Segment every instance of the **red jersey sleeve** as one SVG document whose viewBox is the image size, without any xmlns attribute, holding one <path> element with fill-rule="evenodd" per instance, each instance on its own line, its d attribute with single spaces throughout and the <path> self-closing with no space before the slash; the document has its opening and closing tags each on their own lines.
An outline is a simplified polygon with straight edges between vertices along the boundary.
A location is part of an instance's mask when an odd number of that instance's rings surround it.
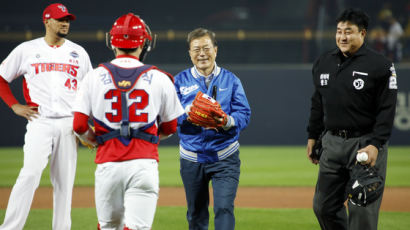
<svg viewBox="0 0 410 230">
<path fill-rule="evenodd" d="M 0 98 L 10 107 L 13 105 L 18 103 L 17 99 L 14 96 L 11 91 L 10 87 L 8 83 L 4 78 L 0 76 Z"/>
<path fill-rule="evenodd" d="M 175 133 L 177 129 L 177 119 L 175 119 L 168 122 L 165 122 L 161 123 L 160 128 L 160 132 L 164 134 L 165 135 L 169 135 Z"/>
<path fill-rule="evenodd" d="M 81 134 L 85 133 L 88 129 L 89 128 L 88 123 L 89 116 L 79 112 L 75 112 L 74 115 L 73 125 L 73 129 L 76 133 Z"/>
</svg>

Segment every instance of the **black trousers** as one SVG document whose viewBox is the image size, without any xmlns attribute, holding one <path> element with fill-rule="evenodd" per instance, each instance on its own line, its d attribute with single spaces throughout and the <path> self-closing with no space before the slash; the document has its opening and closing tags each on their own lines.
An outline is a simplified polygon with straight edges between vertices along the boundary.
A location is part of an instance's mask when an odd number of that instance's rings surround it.
<svg viewBox="0 0 410 230">
<path fill-rule="evenodd" d="M 365 207 L 356 206 L 348 202 L 348 213 L 344 204 L 347 198 L 346 191 L 346 185 L 350 178 L 352 166 L 356 163 L 357 150 L 366 146 L 370 137 L 367 135 L 355 138 L 346 139 L 338 136 L 334 136 L 327 132 L 322 139 L 323 151 L 320 161 L 320 166 L 313 203 L 313 208 L 322 230 L 377 230 L 378 218 L 382 197 L 373 203 Z M 376 167 L 381 175 L 386 179 L 387 155 L 387 143 L 379 151 L 376 163 Z"/>
</svg>

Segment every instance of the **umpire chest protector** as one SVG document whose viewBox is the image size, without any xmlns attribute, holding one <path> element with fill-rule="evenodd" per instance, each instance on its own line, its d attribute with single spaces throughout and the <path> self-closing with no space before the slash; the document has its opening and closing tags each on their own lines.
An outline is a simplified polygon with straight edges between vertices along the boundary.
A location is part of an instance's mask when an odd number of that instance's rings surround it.
<svg viewBox="0 0 410 230">
<path fill-rule="evenodd" d="M 145 65 L 135 68 L 122 68 L 117 66 L 110 63 L 104 63 L 99 65 L 106 69 L 107 69 L 111 76 L 114 84 L 117 90 L 121 91 L 121 105 L 122 117 L 119 130 L 114 130 L 110 132 L 103 135 L 97 136 L 97 141 L 100 146 L 105 142 L 111 139 L 121 137 L 128 139 L 133 138 L 138 138 L 149 142 L 155 144 L 157 144 L 159 140 L 158 136 L 153 135 L 142 131 L 138 129 L 131 129 L 129 122 L 129 118 L 127 102 L 127 92 L 131 90 L 135 85 L 141 75 L 152 69 L 156 69 L 156 67 L 151 65 Z"/>
</svg>

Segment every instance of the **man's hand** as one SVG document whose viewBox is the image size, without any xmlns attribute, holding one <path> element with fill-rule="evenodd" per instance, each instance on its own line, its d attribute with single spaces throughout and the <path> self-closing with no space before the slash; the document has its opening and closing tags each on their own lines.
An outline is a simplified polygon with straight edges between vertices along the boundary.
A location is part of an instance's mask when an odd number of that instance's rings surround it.
<svg viewBox="0 0 410 230">
<path fill-rule="evenodd" d="M 164 134 L 160 132 L 159 136 L 160 140 L 165 140 L 171 137 L 173 134 Z"/>
<path fill-rule="evenodd" d="M 216 123 L 222 124 L 222 127 L 226 125 L 228 120 L 227 116 L 214 116 L 213 118 L 218 122 Z"/>
<path fill-rule="evenodd" d="M 360 162 L 363 164 L 370 164 L 371 167 L 375 166 L 377 160 L 378 154 L 378 150 L 375 146 L 371 145 L 369 145 L 364 148 L 358 150 L 358 154 L 360 152 L 366 152 L 368 155 L 368 160 L 364 162 Z"/>
<path fill-rule="evenodd" d="M 319 160 L 314 158 L 312 158 L 311 154 L 312 156 L 312 153 L 314 144 L 315 146 L 316 140 L 314 139 L 308 139 L 307 148 L 307 156 L 310 161 L 314 164 L 317 165 L 319 162 Z"/>
<path fill-rule="evenodd" d="M 11 106 L 11 108 L 14 112 L 17 115 L 25 118 L 30 121 L 33 119 L 31 118 L 37 118 L 37 117 L 39 114 L 37 110 L 38 107 L 25 105 L 19 104 L 15 104 Z"/>
</svg>

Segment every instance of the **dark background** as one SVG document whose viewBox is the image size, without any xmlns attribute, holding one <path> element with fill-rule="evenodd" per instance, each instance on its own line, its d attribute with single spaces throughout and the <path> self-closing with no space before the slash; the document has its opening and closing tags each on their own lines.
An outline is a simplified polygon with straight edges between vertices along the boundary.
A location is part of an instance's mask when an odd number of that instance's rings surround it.
<svg viewBox="0 0 410 230">
<path fill-rule="evenodd" d="M 144 62 L 156 65 L 173 74 L 191 66 L 187 50 L 186 37 L 188 32 L 198 27 L 203 27 L 216 31 L 218 43 L 218 64 L 234 72 L 242 81 L 252 109 L 251 125 L 241 134 L 240 144 L 255 145 L 304 145 L 306 141 L 306 128 L 310 105 L 310 98 L 313 89 L 311 81 L 310 69 L 315 58 L 322 52 L 334 47 L 335 17 L 346 7 L 362 7 L 372 18 L 369 32 L 379 26 L 385 26 L 379 15 L 384 10 L 390 10 L 406 32 L 399 41 L 402 45 L 401 58 L 395 61 L 399 82 L 399 99 L 396 123 L 391 140 L 392 145 L 410 145 L 410 69 L 409 28 L 410 2 L 401 0 L 392 1 L 372 0 L 352 1 L 346 0 L 299 0 L 277 1 L 258 0 L 218 1 L 214 0 L 202 1 L 138 1 L 124 0 L 110 1 L 104 0 L 92 1 L 60 1 L 78 18 L 71 23 L 71 32 L 68 38 L 84 47 L 89 54 L 94 67 L 113 58 L 112 52 L 105 47 L 104 33 L 109 31 L 113 22 L 121 15 L 130 12 L 140 15 L 158 37 L 156 48 L 149 54 Z M 43 36 L 42 11 L 51 1 L 5 1 L 0 8 L 0 60 L 6 58 L 10 51 L 23 41 Z M 23 145 L 26 120 L 16 116 L 4 103 L 0 101 L 0 146 Z M 21 90 L 21 77 L 11 84 L 13 92 L 20 102 L 24 102 Z M 163 144 L 177 144 L 177 137 L 173 136 L 171 140 L 164 141 Z M 374 45 L 372 41 L 368 40 L 369 45 Z"/>
</svg>

